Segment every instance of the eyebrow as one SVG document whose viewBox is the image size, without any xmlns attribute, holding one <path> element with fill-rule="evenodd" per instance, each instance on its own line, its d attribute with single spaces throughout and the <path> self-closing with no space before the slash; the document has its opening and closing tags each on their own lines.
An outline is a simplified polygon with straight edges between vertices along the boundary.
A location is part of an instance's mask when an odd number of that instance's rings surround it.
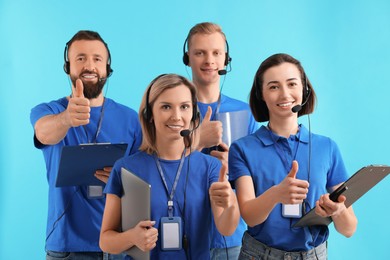
<svg viewBox="0 0 390 260">
<path fill-rule="evenodd" d="M 174 103 L 165 101 L 161 101 L 157 104 L 164 105 L 171 105 Z M 179 104 L 179 105 L 188 104 L 192 104 L 192 101 L 184 101 Z"/>
<path fill-rule="evenodd" d="M 77 57 L 84 56 L 84 57 L 88 55 L 85 53 L 79 53 L 75 56 Z M 96 57 L 103 58 L 103 56 L 99 54 L 92 54 L 93 57 Z"/>
<path fill-rule="evenodd" d="M 270 81 L 266 84 L 267 86 L 271 84 L 276 84 L 280 82 L 275 80 L 274 81 Z M 291 81 L 298 80 L 298 78 L 290 78 L 286 80 L 287 82 Z"/>
</svg>

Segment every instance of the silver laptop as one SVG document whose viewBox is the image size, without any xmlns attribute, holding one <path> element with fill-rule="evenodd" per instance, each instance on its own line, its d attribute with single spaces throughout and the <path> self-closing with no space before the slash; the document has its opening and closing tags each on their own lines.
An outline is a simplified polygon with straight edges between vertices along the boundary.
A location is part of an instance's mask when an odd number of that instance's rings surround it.
<svg viewBox="0 0 390 260">
<path fill-rule="evenodd" d="M 124 231 L 134 227 L 142 220 L 150 220 L 151 213 L 150 200 L 150 196 L 151 186 L 140 178 L 131 172 L 125 169 L 126 168 L 121 168 L 121 176 L 123 188 L 123 195 L 121 199 L 122 218 L 122 230 Z M 144 252 L 137 247 L 134 246 L 127 251 L 123 252 L 132 257 L 136 260 L 150 260 L 150 252 Z"/>
</svg>

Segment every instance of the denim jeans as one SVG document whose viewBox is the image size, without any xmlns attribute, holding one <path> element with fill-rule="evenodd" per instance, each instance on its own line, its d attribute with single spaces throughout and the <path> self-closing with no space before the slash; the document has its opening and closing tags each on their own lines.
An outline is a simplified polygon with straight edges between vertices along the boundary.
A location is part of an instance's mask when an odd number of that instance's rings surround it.
<svg viewBox="0 0 390 260">
<path fill-rule="evenodd" d="M 119 254 L 121 255 L 114 255 L 106 253 L 100 252 L 61 252 L 49 251 L 49 249 L 46 253 L 46 260 L 122 260 L 124 256 L 125 255 Z"/>
<path fill-rule="evenodd" d="M 243 242 L 241 250 L 239 257 L 240 260 L 299 260 L 327 260 L 327 246 L 326 242 L 309 251 L 295 252 L 290 252 L 284 251 L 269 247 L 258 241 L 254 238 L 250 236 L 246 231 L 243 237 Z"/>
<path fill-rule="evenodd" d="M 212 248 L 210 251 L 210 259 L 213 260 L 237 260 L 239 256 L 240 252 L 241 246 L 235 246 L 237 247 L 221 248 Z"/>
</svg>

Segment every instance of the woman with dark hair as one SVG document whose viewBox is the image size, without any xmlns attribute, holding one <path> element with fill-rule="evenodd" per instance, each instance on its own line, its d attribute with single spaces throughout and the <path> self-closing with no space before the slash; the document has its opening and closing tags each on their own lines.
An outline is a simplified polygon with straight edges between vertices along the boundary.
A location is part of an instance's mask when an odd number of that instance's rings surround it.
<svg viewBox="0 0 390 260">
<path fill-rule="evenodd" d="M 138 247 L 143 251 L 151 251 L 151 259 L 210 259 L 209 249 L 212 215 L 219 231 L 225 235 L 231 235 L 237 227 L 239 216 L 238 206 L 235 194 L 226 178 L 226 166 L 222 167 L 218 159 L 192 150 L 193 140 L 196 136 L 199 119 L 197 108 L 196 90 L 193 84 L 183 77 L 175 74 L 163 74 L 152 81 L 145 92 L 140 108 L 139 113 L 143 136 L 143 140 L 139 152 L 130 157 L 126 157 L 116 162 L 105 189 L 107 196 L 100 238 L 100 246 L 104 251 L 120 253 L 134 246 Z M 135 227 L 128 230 L 121 231 L 121 197 L 123 193 L 120 173 L 122 167 L 127 169 L 151 185 L 151 220 L 140 221 Z M 161 226 L 168 217 L 178 223 L 179 234 L 165 231 L 161 234 Z M 182 247 L 168 248 L 162 241 L 182 241 Z"/>
<path fill-rule="evenodd" d="M 292 227 L 301 216 L 315 206 L 317 215 L 332 218 L 337 231 L 349 238 L 356 230 L 357 222 L 352 207 L 346 208 L 345 203 L 346 197 L 341 195 L 336 202 L 329 199 L 329 193 L 347 180 L 348 176 L 340 153 L 336 143 L 327 137 L 311 133 L 308 129 L 298 122 L 298 116 L 312 113 L 316 102 L 315 92 L 299 61 L 287 54 L 274 54 L 262 62 L 255 76 L 250 95 L 250 106 L 255 119 L 259 122 L 268 122 L 266 126 L 262 126 L 257 132 L 234 142 L 229 151 L 229 174 L 235 184 L 241 215 L 248 225 L 248 229 L 244 235 L 240 259 L 327 259 L 327 240 L 329 232 L 327 226 L 317 226 L 298 228 Z"/>
</svg>

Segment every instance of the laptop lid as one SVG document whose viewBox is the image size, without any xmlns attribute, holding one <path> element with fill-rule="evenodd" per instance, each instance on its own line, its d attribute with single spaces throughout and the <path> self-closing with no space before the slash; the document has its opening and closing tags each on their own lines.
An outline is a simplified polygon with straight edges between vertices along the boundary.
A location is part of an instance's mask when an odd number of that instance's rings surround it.
<svg viewBox="0 0 390 260">
<path fill-rule="evenodd" d="M 122 218 L 122 230 L 127 230 L 136 226 L 140 221 L 145 220 L 150 220 L 151 214 L 150 198 L 151 186 L 143 180 L 131 172 L 124 168 L 121 168 L 121 176 L 123 188 L 123 195 L 121 199 Z M 144 252 L 134 245 L 133 247 L 123 253 L 129 255 L 138 260 L 149 260 L 150 256 L 150 252 Z"/>
</svg>

